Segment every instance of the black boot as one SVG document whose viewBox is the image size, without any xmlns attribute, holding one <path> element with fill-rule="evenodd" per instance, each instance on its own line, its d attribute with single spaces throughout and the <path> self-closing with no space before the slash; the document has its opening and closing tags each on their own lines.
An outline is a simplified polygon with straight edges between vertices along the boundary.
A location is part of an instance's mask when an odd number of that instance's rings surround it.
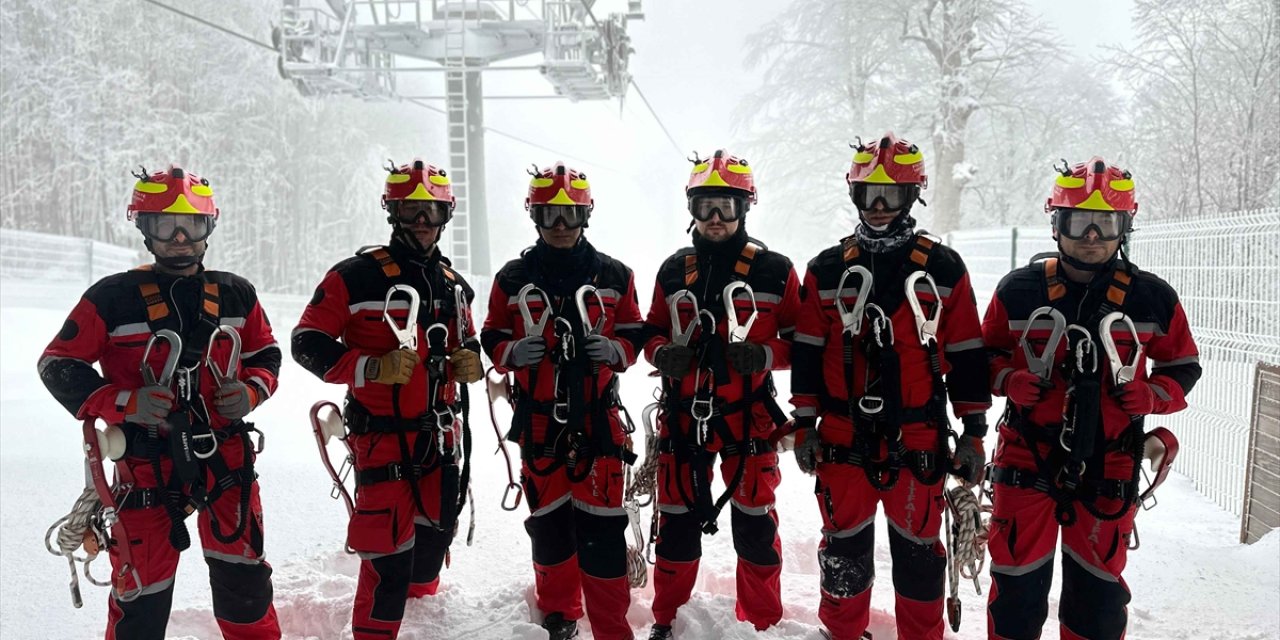
<svg viewBox="0 0 1280 640">
<path fill-rule="evenodd" d="M 561 612 L 554 612 L 545 617 L 542 627 L 548 631 L 549 636 L 549 640 L 570 640 L 578 637 L 578 630 L 576 620 L 566 620 Z"/>
<path fill-rule="evenodd" d="M 649 636 L 649 640 L 673 640 L 672 628 L 670 625 L 658 624 L 655 623 L 651 628 L 651 632 Z"/>
</svg>

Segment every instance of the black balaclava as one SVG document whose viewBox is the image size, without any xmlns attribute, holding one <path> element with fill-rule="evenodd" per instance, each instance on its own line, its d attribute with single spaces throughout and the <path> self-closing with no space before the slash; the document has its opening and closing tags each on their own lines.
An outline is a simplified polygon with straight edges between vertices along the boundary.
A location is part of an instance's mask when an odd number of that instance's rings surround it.
<svg viewBox="0 0 1280 640">
<path fill-rule="evenodd" d="M 572 248 L 556 248 L 545 242 L 540 236 L 533 247 L 525 251 L 522 257 L 532 281 L 540 288 L 550 295 L 559 297 L 570 296 L 582 285 L 589 284 L 599 268 L 599 255 L 583 233 Z"/>
</svg>

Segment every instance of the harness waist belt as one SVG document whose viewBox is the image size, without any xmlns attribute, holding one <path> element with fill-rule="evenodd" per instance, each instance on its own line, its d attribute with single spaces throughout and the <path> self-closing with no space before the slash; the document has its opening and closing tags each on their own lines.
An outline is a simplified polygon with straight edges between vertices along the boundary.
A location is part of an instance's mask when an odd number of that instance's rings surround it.
<svg viewBox="0 0 1280 640">
<path fill-rule="evenodd" d="M 992 482 L 1007 486 L 1035 490 L 1048 493 L 1053 480 L 1045 477 L 1034 471 L 1004 466 L 993 466 L 991 476 Z M 1097 497 L 1119 500 L 1125 500 L 1135 492 L 1129 481 L 1115 479 L 1091 480 L 1085 479 L 1075 492 L 1075 496 L 1088 498 Z"/>
<path fill-rule="evenodd" d="M 450 453 L 444 455 L 443 460 L 436 464 L 407 466 L 400 463 L 391 463 L 386 466 L 360 470 L 356 471 L 357 486 L 362 486 L 389 481 L 406 480 L 416 480 L 438 467 L 455 463 L 455 456 Z"/>
<path fill-rule="evenodd" d="M 847 464 L 864 468 L 886 465 L 887 460 L 875 460 L 871 459 L 861 451 L 852 448 L 829 444 L 822 444 L 821 451 L 825 462 Z M 908 450 L 904 457 L 907 465 L 916 469 L 922 473 L 936 469 L 939 462 L 938 455 L 935 451 L 921 450 Z"/>
<path fill-rule="evenodd" d="M 351 400 L 347 405 L 344 415 L 349 433 L 355 435 L 362 435 L 372 433 L 390 433 L 428 431 L 434 431 L 439 428 L 438 415 L 431 411 L 414 418 L 404 418 L 398 419 L 392 416 L 371 415 L 366 408 Z M 460 415 L 460 409 L 452 405 L 449 409 L 455 417 Z"/>
<path fill-rule="evenodd" d="M 884 421 L 890 418 L 887 412 L 868 414 L 858 410 L 855 415 L 850 415 L 850 401 L 833 397 L 824 393 L 820 399 L 822 412 L 849 418 L 852 421 L 862 421 L 869 422 Z M 929 404 L 920 406 L 897 409 L 898 424 L 928 423 L 935 420 Z M 859 399 L 855 398 L 853 402 L 856 406 Z"/>
<path fill-rule="evenodd" d="M 759 455 L 775 452 L 775 447 L 767 439 L 753 438 L 747 441 L 745 448 L 746 455 Z M 691 442 L 681 446 L 674 438 L 661 438 L 658 443 L 658 449 L 660 453 L 675 453 L 679 450 L 702 450 Z M 730 456 L 741 455 L 743 452 L 738 442 L 725 443 L 718 452 L 723 456 Z"/>
</svg>

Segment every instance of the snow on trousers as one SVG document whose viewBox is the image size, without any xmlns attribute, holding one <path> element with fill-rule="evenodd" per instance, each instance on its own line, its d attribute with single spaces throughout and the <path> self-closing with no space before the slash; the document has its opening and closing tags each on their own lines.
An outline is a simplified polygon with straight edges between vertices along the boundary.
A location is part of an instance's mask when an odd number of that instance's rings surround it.
<svg viewBox="0 0 1280 640">
<path fill-rule="evenodd" d="M 625 531 L 629 521 L 621 504 L 624 485 L 623 462 L 615 456 L 597 456 L 587 477 L 577 483 L 570 480 L 567 467 L 563 466 L 546 475 L 534 474 L 526 463 L 522 468 L 522 481 L 531 513 L 525 521 L 525 528 L 531 539 L 537 606 L 544 614 L 559 612 L 568 620 L 579 620 L 583 614 L 583 599 L 594 637 L 600 640 L 630 639 L 633 635 L 625 617 L 630 604 L 630 588 L 627 579 Z M 615 408 L 611 413 L 611 424 L 618 424 Z M 545 459 L 535 461 L 540 468 L 549 462 Z"/>
<path fill-rule="evenodd" d="M 348 525 L 347 543 L 361 558 L 357 587 L 353 607 L 352 627 L 354 640 L 394 638 L 398 636 L 407 598 L 434 595 L 439 587 L 439 574 L 454 533 L 439 530 L 435 525 L 440 520 L 442 466 L 438 466 L 417 480 L 419 494 L 426 512 L 425 518 L 416 505 L 408 479 L 391 480 L 359 486 L 356 496 L 356 509 Z M 378 469 L 402 461 L 397 433 L 375 433 L 349 436 L 358 469 Z M 406 433 L 410 451 L 418 437 L 436 438 L 435 432 Z M 434 443 L 427 462 L 436 459 Z"/>
<path fill-rule="evenodd" d="M 898 635 L 905 640 L 942 640 L 945 550 L 939 536 L 944 505 L 943 482 L 925 486 L 904 466 L 893 488 L 882 492 L 873 487 L 862 468 L 845 463 L 820 463 L 817 470 L 817 498 L 824 522 L 823 537 L 818 550 L 822 595 L 818 616 L 834 640 L 854 640 L 861 637 L 869 623 L 871 589 L 874 579 L 874 539 L 877 504 L 882 504 L 887 517 Z"/>
<path fill-rule="evenodd" d="M 1062 590 L 1058 612 L 1061 639 L 1067 640 L 1112 640 L 1124 638 L 1130 592 L 1121 575 L 1126 563 L 1136 507 L 1114 521 L 1099 520 L 1078 504 L 1073 505 L 1077 519 L 1072 525 L 1059 527 L 1055 514 L 1056 505 L 1049 495 L 1040 491 L 996 484 L 989 547 L 992 583 L 988 599 L 988 638 L 1004 640 L 1032 640 L 1039 638 L 1048 614 L 1047 602 L 1052 581 L 1055 544 L 1061 527 L 1062 545 Z M 1121 502 L 1100 497 L 1097 504 L 1104 513 L 1115 511 Z"/>
<path fill-rule="evenodd" d="M 250 484 L 249 519 L 240 537 L 230 543 L 219 542 L 212 534 L 210 515 L 206 510 L 198 513 L 197 526 L 211 584 L 213 613 L 223 637 L 229 640 L 263 640 L 281 638 L 281 633 L 272 600 L 271 567 L 263 558 L 263 522 L 258 482 Z M 133 561 L 142 585 L 137 585 L 130 576 L 123 586 L 127 593 L 141 586 L 142 595 L 128 602 L 119 601 L 114 588 L 109 603 L 106 640 L 160 640 L 164 638 L 172 602 L 174 581 L 179 561 L 179 552 L 169 541 L 171 521 L 162 504 L 149 507 L 122 510 L 119 517 L 129 533 Z M 225 534 L 233 531 L 239 520 L 240 486 L 232 486 L 209 507 L 215 512 L 220 531 Z M 151 462 L 144 458 L 130 457 L 121 461 L 134 478 L 136 491 L 157 486 Z M 221 443 L 217 452 L 233 471 L 241 466 L 244 452 L 242 439 L 233 437 Z M 117 547 L 109 549 L 113 575 L 118 575 L 121 568 Z M 172 462 L 166 455 L 161 461 L 166 483 L 172 472 Z M 210 474 L 207 480 L 212 487 L 213 479 Z"/>
<path fill-rule="evenodd" d="M 780 593 L 781 549 L 775 505 L 775 491 L 781 480 L 776 453 L 768 452 L 747 457 L 743 479 L 729 501 L 733 542 L 738 558 L 736 573 L 737 602 L 736 613 L 738 620 L 749 621 L 760 631 L 780 621 L 783 613 Z M 660 517 L 654 573 L 654 601 L 652 607 L 656 623 L 669 625 L 676 617 L 677 609 L 689 600 L 696 580 L 702 551 L 702 533 L 698 514 L 687 506 L 682 495 L 693 497 L 692 469 L 687 465 L 676 466 L 674 454 L 667 453 L 660 455 L 658 476 Z M 742 462 L 740 455 L 722 457 L 720 470 L 727 483 Z M 714 475 L 711 468 L 706 473 L 709 483 Z"/>
</svg>

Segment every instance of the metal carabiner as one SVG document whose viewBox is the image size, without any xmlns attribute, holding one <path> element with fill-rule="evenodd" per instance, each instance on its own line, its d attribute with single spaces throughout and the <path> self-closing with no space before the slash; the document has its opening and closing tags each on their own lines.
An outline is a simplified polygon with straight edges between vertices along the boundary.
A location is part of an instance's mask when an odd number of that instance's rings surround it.
<svg viewBox="0 0 1280 640">
<path fill-rule="evenodd" d="M 1069 343 L 1073 332 L 1082 335 L 1071 348 L 1075 356 L 1075 367 L 1078 372 L 1093 372 L 1097 370 L 1098 360 L 1096 349 L 1091 336 L 1086 328 L 1075 324 L 1067 325 L 1066 335 Z"/>
<path fill-rule="evenodd" d="M 915 320 L 919 340 L 922 345 L 927 346 L 935 344 L 942 308 L 941 296 L 937 286 L 931 275 L 924 271 L 916 271 L 908 275 L 904 284 L 907 294 L 906 298 Z M 925 316 L 921 303 L 916 293 L 916 285 L 923 280 L 934 297 L 934 304 L 931 316 Z"/>
<path fill-rule="evenodd" d="M 242 346 L 242 341 L 238 332 L 233 326 L 223 324 L 217 327 L 211 334 L 206 352 L 205 364 L 211 373 L 217 386 L 220 387 L 237 379 Z M 225 370 L 219 367 L 215 361 L 213 355 L 214 346 L 219 335 L 226 335 L 231 341 L 231 350 Z"/>
<path fill-rule="evenodd" d="M 456 326 L 458 339 L 460 344 L 466 339 L 469 332 L 470 326 L 469 320 L 467 314 L 463 312 L 469 307 L 466 298 L 466 293 L 462 286 L 455 286 L 454 290 Z"/>
<path fill-rule="evenodd" d="M 681 289 L 670 296 L 668 307 L 671 320 L 671 339 L 674 344 L 687 347 L 700 323 L 701 314 L 696 296 L 689 289 Z M 680 301 L 687 301 L 692 307 L 692 315 L 688 324 L 682 326 L 680 321 L 679 308 Z"/>
<path fill-rule="evenodd" d="M 891 321 L 889 317 L 880 306 L 874 303 L 868 303 L 865 308 L 866 312 L 870 317 L 871 323 L 871 329 L 875 340 L 878 346 L 882 348 L 888 347 L 894 345 L 894 335 Z"/>
<path fill-rule="evenodd" d="M 182 341 L 176 332 L 168 329 L 161 329 L 149 338 L 140 364 L 141 376 L 145 386 L 170 386 L 182 351 Z M 157 340 L 164 340 L 169 343 L 170 349 L 158 378 L 154 371 L 148 364 L 149 356 Z"/>
<path fill-rule="evenodd" d="M 395 336 L 401 348 L 416 351 L 418 343 L 417 332 L 417 320 L 420 307 L 420 297 L 418 291 L 409 285 L 395 284 L 387 291 L 384 301 L 384 307 L 383 318 Z M 394 297 L 397 292 L 406 294 L 408 298 L 408 314 L 404 326 L 399 326 L 390 314 Z"/>
<path fill-rule="evenodd" d="M 843 332 L 852 337 L 858 336 L 861 332 L 864 311 L 869 299 L 869 295 L 873 284 L 873 277 L 869 270 L 860 265 L 854 265 L 847 268 L 840 278 L 835 295 L 835 305 L 842 322 Z M 847 281 L 850 275 L 856 275 L 861 279 L 857 291 L 857 297 L 851 310 L 846 306 L 843 299 Z"/>
<path fill-rule="evenodd" d="M 1066 330 L 1066 322 L 1062 313 L 1048 305 L 1036 309 L 1030 314 L 1020 339 L 1021 346 L 1028 365 L 1028 370 L 1046 382 L 1050 379 L 1056 354 L 1057 346 L 1061 340 Z M 1029 338 L 1029 334 L 1036 322 L 1043 318 L 1048 318 L 1053 324 L 1047 341 L 1040 355 L 1035 354 Z"/>
<path fill-rule="evenodd" d="M 1099 327 L 1099 336 L 1108 359 L 1114 386 L 1121 387 L 1135 379 L 1137 372 L 1137 366 L 1143 353 L 1143 349 L 1137 330 L 1131 318 L 1119 311 L 1108 313 L 1101 321 Z M 1120 321 L 1125 325 L 1133 341 L 1134 348 L 1131 354 L 1130 362 L 1125 363 L 1120 357 L 1111 328 Z"/>
<path fill-rule="evenodd" d="M 551 317 L 551 301 L 547 294 L 530 282 L 523 286 L 517 295 L 517 304 L 522 317 L 525 336 L 542 336 Z M 543 305 L 542 313 L 536 322 L 534 319 L 529 304 L 529 298 L 536 295 L 542 299 Z"/>
<path fill-rule="evenodd" d="M 745 282 L 735 280 L 726 285 L 723 290 L 722 295 L 727 321 L 727 335 L 729 343 L 736 343 L 745 342 L 758 315 L 758 309 L 754 292 L 751 286 Z M 739 323 L 735 300 L 735 296 L 741 291 L 745 291 L 749 298 L 751 305 L 751 311 L 745 323 Z"/>
<path fill-rule="evenodd" d="M 607 316 L 607 308 L 601 295 L 596 287 L 588 284 L 577 289 L 574 297 L 576 306 L 582 323 L 584 336 L 600 335 L 603 331 Z M 595 298 L 599 309 L 599 313 L 594 324 L 589 324 L 589 311 L 586 300 L 587 295 Z"/>
</svg>

